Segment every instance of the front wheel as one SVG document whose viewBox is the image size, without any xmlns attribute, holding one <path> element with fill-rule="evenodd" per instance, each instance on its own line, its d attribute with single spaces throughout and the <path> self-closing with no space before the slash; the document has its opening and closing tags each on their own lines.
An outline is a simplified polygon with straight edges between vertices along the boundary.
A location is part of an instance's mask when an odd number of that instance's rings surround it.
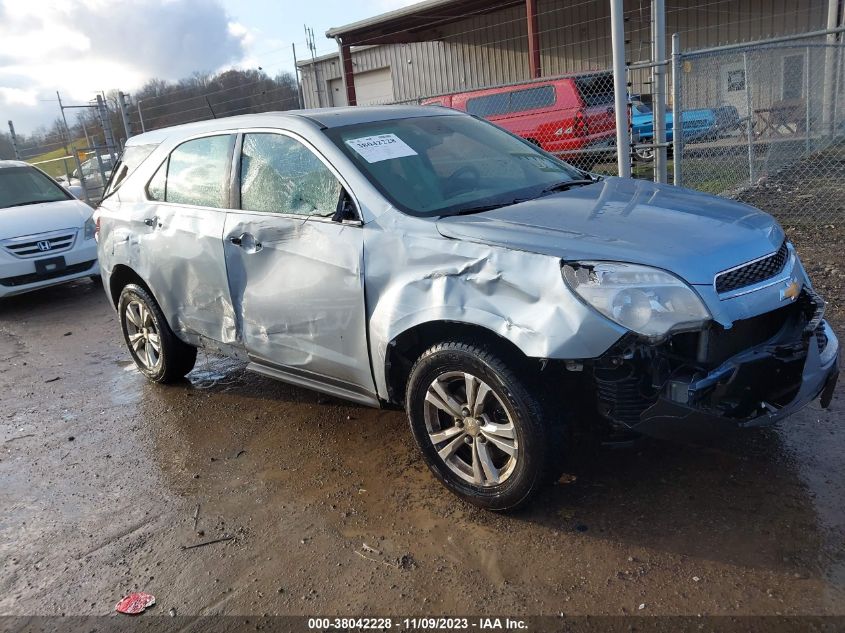
<svg viewBox="0 0 845 633">
<path fill-rule="evenodd" d="M 492 510 L 511 510 L 525 503 L 541 486 L 561 458 L 559 443 L 552 440 L 557 430 L 549 419 L 544 419 L 541 403 L 512 369 L 488 349 L 458 342 L 448 342 L 433 346 L 422 355 L 412 369 L 408 383 L 406 406 L 413 434 L 431 470 L 451 491 L 473 504 Z"/>
<path fill-rule="evenodd" d="M 165 383 L 173 382 L 182 378 L 194 367 L 197 352 L 196 348 L 186 344 L 174 335 L 155 299 L 143 287 L 130 283 L 122 290 L 118 304 L 118 311 L 125 342 L 138 369 L 154 382 Z"/>
</svg>

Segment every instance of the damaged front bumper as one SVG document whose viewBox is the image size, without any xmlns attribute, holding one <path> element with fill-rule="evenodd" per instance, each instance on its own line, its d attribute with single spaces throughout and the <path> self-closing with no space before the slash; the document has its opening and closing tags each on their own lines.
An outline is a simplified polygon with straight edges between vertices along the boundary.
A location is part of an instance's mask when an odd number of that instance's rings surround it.
<svg viewBox="0 0 845 633">
<path fill-rule="evenodd" d="M 747 332 L 737 332 L 734 338 L 748 336 L 750 346 L 739 351 L 721 342 L 721 348 L 711 342 L 709 350 L 705 332 L 685 335 L 688 340 L 671 341 L 657 348 L 629 342 L 600 361 L 594 370 L 600 408 L 615 426 L 658 437 L 695 439 L 730 430 L 770 425 L 794 413 L 819 396 L 824 409 L 830 404 L 839 371 L 839 343 L 831 328 L 822 318 L 822 301 L 807 290 L 798 304 L 782 312 L 782 324 L 769 314 L 765 322 L 749 323 Z M 760 338 L 761 331 L 766 340 L 755 343 L 754 337 Z"/>
</svg>

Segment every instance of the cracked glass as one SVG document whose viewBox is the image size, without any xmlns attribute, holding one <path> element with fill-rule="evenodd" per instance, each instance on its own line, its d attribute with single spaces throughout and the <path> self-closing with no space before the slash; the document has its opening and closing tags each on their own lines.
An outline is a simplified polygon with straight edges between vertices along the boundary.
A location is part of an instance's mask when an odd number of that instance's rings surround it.
<svg viewBox="0 0 845 633">
<path fill-rule="evenodd" d="M 298 215 L 332 216 L 336 211 L 342 187 L 333 174 L 311 150 L 295 139 L 284 135 L 268 133 L 255 133 L 244 135 L 240 173 L 241 206 L 243 210 Z"/>
</svg>

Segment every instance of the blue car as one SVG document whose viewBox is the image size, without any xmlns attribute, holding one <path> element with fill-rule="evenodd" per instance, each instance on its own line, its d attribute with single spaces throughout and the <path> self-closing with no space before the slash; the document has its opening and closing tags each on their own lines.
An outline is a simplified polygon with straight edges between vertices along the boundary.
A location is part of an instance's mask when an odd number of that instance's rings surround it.
<svg viewBox="0 0 845 633">
<path fill-rule="evenodd" d="M 722 133 L 735 129 L 740 125 L 739 114 L 734 106 L 720 106 L 716 108 L 688 110 L 682 112 L 682 118 L 683 138 L 685 142 L 700 140 L 706 138 L 716 138 Z M 649 143 L 653 141 L 653 113 L 650 106 L 639 99 L 632 99 L 632 125 L 634 139 L 640 143 Z M 673 116 L 671 108 L 667 104 L 666 109 L 666 140 L 670 143 L 673 139 Z M 635 156 L 638 160 L 647 162 L 654 159 L 654 148 L 645 148 L 635 149 Z"/>
</svg>

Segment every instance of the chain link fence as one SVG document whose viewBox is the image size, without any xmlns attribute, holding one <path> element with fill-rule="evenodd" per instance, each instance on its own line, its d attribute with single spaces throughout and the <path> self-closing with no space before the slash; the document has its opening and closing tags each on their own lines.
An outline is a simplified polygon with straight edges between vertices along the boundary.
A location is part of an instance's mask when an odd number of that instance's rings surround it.
<svg viewBox="0 0 845 633">
<path fill-rule="evenodd" d="M 673 95 L 667 69 L 666 127 L 668 182 L 672 182 L 677 165 L 681 184 L 690 188 L 743 200 L 774 214 L 783 224 L 815 226 L 842 224 L 845 219 L 845 194 L 840 186 L 845 172 L 845 48 L 835 37 L 807 34 L 765 42 L 680 53 L 678 95 Z M 401 102 L 446 106 L 485 118 L 580 168 L 605 175 L 617 175 L 613 73 L 608 71 L 594 71 L 508 84 L 488 86 Z M 641 66 L 627 70 L 629 136 L 632 142 L 631 163 L 634 178 L 656 179 L 654 133 L 653 68 Z M 679 136 L 674 139 L 673 104 L 678 100 L 680 116 Z M 679 155 L 673 156 L 673 148 L 680 147 Z"/>
<path fill-rule="evenodd" d="M 35 133 L 28 137 L 18 137 L 10 120 L 9 125 L 14 157 L 36 166 L 76 197 L 95 207 L 102 198 L 121 149 L 116 142 L 107 103 L 98 96 L 96 105 L 64 106 L 59 102 L 63 116 L 49 133 Z M 64 110 L 68 108 L 97 109 L 98 125 L 92 127 L 90 119 L 87 126 L 80 116 L 73 128 L 67 124 Z"/>
<path fill-rule="evenodd" d="M 823 36 L 797 37 L 780 41 L 681 54 L 680 59 L 680 98 L 684 139 L 679 161 L 683 186 L 743 200 L 774 214 L 784 225 L 840 225 L 845 217 L 845 194 L 841 185 L 845 172 L 845 109 L 843 44 Z"/>
<path fill-rule="evenodd" d="M 102 197 L 115 162 L 113 153 L 105 146 L 87 145 L 83 142 L 73 144 L 63 143 L 56 149 L 50 149 L 49 145 L 43 146 L 35 145 L 21 153 L 21 159 L 39 168 L 76 197 L 95 207 Z"/>
<path fill-rule="evenodd" d="M 608 71 L 593 72 L 546 77 L 533 81 L 499 85 L 393 103 L 432 105 L 452 108 L 484 118 L 540 147 L 579 168 L 607 175 L 617 175 L 613 75 Z"/>
</svg>

